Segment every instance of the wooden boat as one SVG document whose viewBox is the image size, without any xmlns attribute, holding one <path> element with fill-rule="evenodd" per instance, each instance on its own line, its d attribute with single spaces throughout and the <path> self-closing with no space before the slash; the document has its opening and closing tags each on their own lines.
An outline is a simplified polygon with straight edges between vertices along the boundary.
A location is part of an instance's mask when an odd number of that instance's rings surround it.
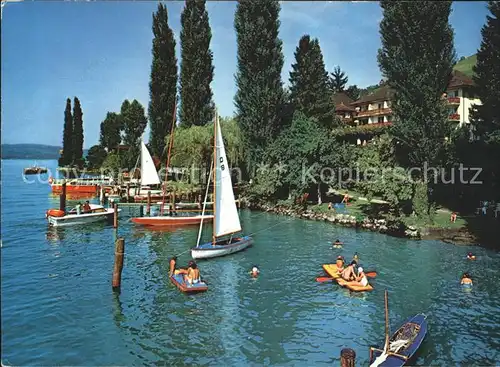
<svg viewBox="0 0 500 367">
<path fill-rule="evenodd" d="M 53 179 L 51 176 L 48 181 L 51 186 L 52 193 L 57 194 L 62 193 L 62 184 L 66 181 L 66 194 L 78 194 L 99 195 L 99 185 L 111 185 L 111 178 L 79 178 L 67 180 L 63 179 Z"/>
<path fill-rule="evenodd" d="M 76 208 L 66 213 L 63 211 L 57 209 L 53 209 L 47 210 L 46 215 L 49 224 L 55 227 L 62 226 L 77 225 L 109 220 L 112 220 L 114 213 L 114 208 L 105 208 L 100 205 L 90 204 L 91 211 L 86 213 L 77 214 Z M 119 212 L 122 209 L 118 209 Z"/>
<path fill-rule="evenodd" d="M 404 366 L 417 351 L 426 336 L 428 327 L 427 326 L 426 315 L 422 314 L 415 315 L 407 319 L 397 330 L 391 337 L 389 337 L 388 304 L 388 297 L 386 289 L 385 296 L 386 336 L 385 345 L 383 350 L 371 347 L 370 350 L 370 367 L 378 367 L 382 366 L 389 367 L 395 367 Z"/>
<path fill-rule="evenodd" d="M 201 222 L 196 247 L 191 249 L 191 256 L 195 259 L 200 259 L 218 257 L 238 252 L 252 245 L 253 239 L 249 236 L 233 237 L 234 234 L 242 230 L 234 195 L 231 177 L 218 117 L 217 112 L 214 124 L 214 150 L 212 168 L 209 178 L 209 183 L 213 170 L 214 194 L 214 213 L 212 241 L 204 244 L 200 245 L 200 241 L 203 222 Z M 208 185 L 204 201 L 206 204 L 208 193 Z M 231 236 L 227 239 L 217 239 L 224 236 Z M 205 213 L 205 203 L 204 205 L 202 215 Z"/>
<path fill-rule="evenodd" d="M 166 174 L 163 191 L 157 190 L 151 192 L 150 200 L 153 201 L 161 200 L 160 205 L 160 216 L 138 217 L 132 218 L 132 223 L 148 226 L 181 226 L 201 224 L 204 220 L 209 221 L 213 220 L 213 215 L 203 215 L 188 213 L 179 213 L 179 215 L 164 215 L 165 203 L 165 192 L 167 185 L 168 174 Z M 160 183 L 156 168 L 147 148 L 143 142 L 141 153 L 141 186 L 143 186 Z M 174 105 L 174 115 L 170 137 L 169 147 L 166 167 L 169 167 L 171 150 L 173 143 L 173 131 L 175 124 L 176 109 Z M 148 200 L 147 193 L 146 196 L 140 195 L 134 197 L 134 201 L 144 202 Z"/>
<path fill-rule="evenodd" d="M 47 173 L 48 169 L 46 167 L 42 167 L 38 166 L 36 164 L 30 167 L 24 168 L 24 174 L 27 175 L 38 174 L 42 174 Z"/>
<path fill-rule="evenodd" d="M 208 286 L 205 282 L 201 281 L 199 283 L 191 284 L 187 283 L 184 278 L 184 274 L 174 274 L 169 277 L 172 283 L 183 292 L 188 293 L 196 293 L 203 292 L 208 290 Z"/>
</svg>

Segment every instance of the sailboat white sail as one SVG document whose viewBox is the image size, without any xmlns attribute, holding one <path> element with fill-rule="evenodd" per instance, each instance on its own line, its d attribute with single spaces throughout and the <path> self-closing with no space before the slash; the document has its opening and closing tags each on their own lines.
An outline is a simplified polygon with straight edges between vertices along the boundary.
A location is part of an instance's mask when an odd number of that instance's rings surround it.
<svg viewBox="0 0 500 367">
<path fill-rule="evenodd" d="M 143 186 L 160 184 L 161 182 L 158 175 L 154 162 L 146 146 L 142 140 L 141 143 L 141 185 Z"/>
<path fill-rule="evenodd" d="M 221 132 L 218 117 L 215 122 L 215 145 L 215 160 L 216 164 L 215 171 L 215 202 L 214 235 L 217 237 L 241 231 L 241 226 L 234 196 L 230 170 L 227 161 L 224 144 Z"/>
</svg>

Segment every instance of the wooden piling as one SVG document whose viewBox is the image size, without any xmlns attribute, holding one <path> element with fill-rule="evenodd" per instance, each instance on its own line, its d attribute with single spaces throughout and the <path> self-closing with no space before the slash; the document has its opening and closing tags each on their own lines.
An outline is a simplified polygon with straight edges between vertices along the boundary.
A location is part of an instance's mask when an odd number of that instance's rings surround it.
<svg viewBox="0 0 500 367">
<path fill-rule="evenodd" d="M 119 290 L 121 285 L 121 276 L 123 268 L 124 256 L 125 247 L 125 243 L 123 238 L 118 238 L 115 243 L 115 257 L 113 273 L 112 278 L 112 286 L 113 290 Z"/>
<path fill-rule="evenodd" d="M 176 198 L 176 194 L 175 189 L 172 193 L 172 206 L 173 214 L 176 215 L 176 209 L 175 204 Z"/>
<path fill-rule="evenodd" d="M 349 348 L 345 348 L 341 350 L 340 365 L 342 367 L 355 367 L 355 360 L 356 354 L 354 350 Z"/>
<path fill-rule="evenodd" d="M 113 204 L 114 212 L 113 223 L 113 227 L 115 228 L 118 228 L 118 205 L 115 201 Z"/>
<path fill-rule="evenodd" d="M 131 184 L 127 183 L 126 188 L 126 195 L 127 203 L 131 202 L 130 201 L 130 185 Z"/>
<path fill-rule="evenodd" d="M 66 210 L 66 180 L 63 180 L 62 185 L 62 192 L 60 196 L 60 210 L 65 212 Z"/>
<path fill-rule="evenodd" d="M 139 210 L 139 217 L 143 217 L 144 215 L 144 206 L 142 205 L 140 205 Z"/>
<path fill-rule="evenodd" d="M 147 202 L 146 215 L 150 216 L 151 202 L 151 191 L 148 191 L 147 196 Z"/>
</svg>

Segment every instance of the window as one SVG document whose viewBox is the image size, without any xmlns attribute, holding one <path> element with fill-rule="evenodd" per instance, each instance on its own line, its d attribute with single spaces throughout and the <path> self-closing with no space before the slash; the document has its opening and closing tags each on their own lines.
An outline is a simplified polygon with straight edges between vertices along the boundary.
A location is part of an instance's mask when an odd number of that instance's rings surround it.
<svg viewBox="0 0 500 367">
<path fill-rule="evenodd" d="M 385 117 L 382 116 L 378 117 L 378 119 L 377 123 L 383 123 L 384 122 L 384 118 Z"/>
<path fill-rule="evenodd" d="M 383 108 L 383 104 L 379 103 L 378 105 L 378 109 L 382 109 Z"/>
</svg>

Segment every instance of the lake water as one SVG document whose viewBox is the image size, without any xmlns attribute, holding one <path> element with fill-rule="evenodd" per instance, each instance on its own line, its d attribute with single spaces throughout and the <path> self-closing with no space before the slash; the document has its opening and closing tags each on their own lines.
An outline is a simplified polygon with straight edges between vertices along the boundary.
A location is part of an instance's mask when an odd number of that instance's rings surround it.
<svg viewBox="0 0 500 367">
<path fill-rule="evenodd" d="M 178 253 L 181 266 L 190 259 L 188 250 L 196 243 L 197 227 L 169 232 L 149 231 L 133 225 L 128 219 L 133 212 L 126 207 L 121 214 L 118 236 L 125 238 L 126 251 L 121 294 L 114 293 L 111 287 L 115 231 L 111 226 L 102 224 L 60 229 L 49 228 L 44 217 L 46 209 L 58 207 L 58 197 L 51 197 L 48 183 L 23 183 L 22 170 L 30 161 L 2 161 L 1 292 L 2 363 L 8 365 L 214 365 L 245 366 L 268 365 L 305 366 L 338 364 L 341 349 L 348 346 L 357 352 L 357 366 L 367 365 L 370 345 L 382 345 L 384 338 L 384 290 L 388 288 L 391 331 L 410 315 L 422 312 L 428 316 L 429 333 L 414 362 L 420 365 L 498 365 L 500 361 L 500 254 L 477 247 L 460 247 L 434 241 L 412 241 L 315 222 L 244 210 L 240 214 L 245 233 L 254 233 L 255 245 L 246 251 L 222 258 L 199 262 L 201 272 L 210 284 L 208 292 L 197 295 L 184 295 L 167 278 L 169 257 Z M 379 276 L 371 281 L 375 289 L 369 293 L 351 293 L 335 284 L 315 283 L 315 277 L 322 274 L 321 263 L 334 262 L 336 254 L 342 254 L 349 260 L 356 251 L 365 269 L 376 267 Z M 469 270 L 476 284 L 468 291 L 459 286 L 459 277 Z M 262 271 L 259 278 L 251 279 L 247 271 L 256 263 Z M 338 238 L 346 243 L 343 249 L 331 249 L 330 242 Z M 470 249 L 479 259 L 473 263 L 464 259 Z M 56 161 L 39 162 L 55 171 Z M 210 238 L 209 226 L 204 236 Z"/>
</svg>

